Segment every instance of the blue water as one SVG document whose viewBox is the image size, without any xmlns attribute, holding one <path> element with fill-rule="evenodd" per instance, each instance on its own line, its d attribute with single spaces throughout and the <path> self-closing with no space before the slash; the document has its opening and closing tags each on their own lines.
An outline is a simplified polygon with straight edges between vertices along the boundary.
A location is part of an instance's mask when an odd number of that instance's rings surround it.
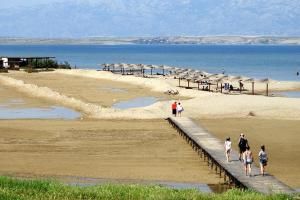
<svg viewBox="0 0 300 200">
<path fill-rule="evenodd" d="M 288 91 L 284 92 L 278 92 L 278 94 L 286 97 L 293 98 L 300 98 L 300 92 L 298 91 Z"/>
<path fill-rule="evenodd" d="M 135 108 L 148 106 L 153 104 L 157 102 L 158 99 L 154 97 L 139 97 L 126 101 L 122 101 L 115 104 L 111 107 L 118 109 L 124 109 Z"/>
<path fill-rule="evenodd" d="M 0 107 L 0 119 L 76 119 L 80 117 L 80 114 L 72 110 L 66 108 L 60 107 L 53 107 L 55 106 L 46 109 L 38 108 L 22 108 L 24 109 L 18 108 L 6 108 Z"/>
<path fill-rule="evenodd" d="M 220 73 L 224 69 L 226 74 L 239 75 L 243 75 L 255 78 L 270 78 L 280 80 L 289 80 L 300 81 L 300 76 L 296 76 L 296 72 L 300 70 L 300 45 L 294 45 L 285 46 L 281 45 L 191 45 L 0 45 L 0 55 L 15 56 L 54 56 L 61 62 L 66 61 L 80 68 L 87 68 L 100 69 L 96 64 L 107 63 L 132 63 L 155 64 L 160 65 L 162 64 L 181 67 L 188 67 L 198 69 L 205 70 L 211 73 Z"/>
<path fill-rule="evenodd" d="M 80 118 L 81 114 L 77 112 L 70 109 L 58 106 L 54 106 L 43 108 L 18 108 L 13 106 L 24 105 L 25 105 L 24 101 L 21 99 L 12 99 L 8 101 L 0 104 L 0 119 L 70 119 L 75 119 Z"/>
</svg>

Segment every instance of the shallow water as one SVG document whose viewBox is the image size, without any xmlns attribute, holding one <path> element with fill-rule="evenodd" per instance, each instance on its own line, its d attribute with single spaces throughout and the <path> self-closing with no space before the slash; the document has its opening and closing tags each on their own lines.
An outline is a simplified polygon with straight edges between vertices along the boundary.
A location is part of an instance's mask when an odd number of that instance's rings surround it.
<svg viewBox="0 0 300 200">
<path fill-rule="evenodd" d="M 290 98 L 300 98 L 300 91 L 287 91 L 283 92 L 275 93 L 281 96 L 282 96 Z"/>
<path fill-rule="evenodd" d="M 58 106 L 53 106 L 41 108 L 19 108 L 15 106 L 23 105 L 25 104 L 23 100 L 21 99 L 11 99 L 6 102 L 4 102 L 0 103 L 0 119 L 75 119 L 80 118 L 81 114 L 77 112 L 70 109 Z"/>
<path fill-rule="evenodd" d="M 76 119 L 80 117 L 80 113 L 74 111 L 66 108 L 57 106 L 53 106 L 46 108 L 12 108 L 0 106 L 0 119 Z"/>
<path fill-rule="evenodd" d="M 108 91 L 114 93 L 125 93 L 129 92 L 125 89 L 108 86 L 104 86 L 106 87 L 101 87 L 100 90 L 103 90 Z"/>
<path fill-rule="evenodd" d="M 111 107 L 118 109 L 124 109 L 135 108 L 148 106 L 153 104 L 157 102 L 158 100 L 158 98 L 154 97 L 139 97 L 127 101 L 123 101 L 113 104 L 113 106 Z"/>
</svg>

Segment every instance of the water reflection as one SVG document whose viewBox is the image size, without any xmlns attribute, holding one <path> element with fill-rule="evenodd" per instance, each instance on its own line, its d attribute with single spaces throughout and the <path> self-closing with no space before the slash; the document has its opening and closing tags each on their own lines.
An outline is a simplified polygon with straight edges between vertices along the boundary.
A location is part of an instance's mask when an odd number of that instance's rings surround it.
<svg viewBox="0 0 300 200">
<path fill-rule="evenodd" d="M 46 108 L 15 108 L 3 107 L 4 106 L 0 107 L 0 119 L 76 119 L 80 117 L 80 113 L 74 111 L 63 107 L 55 106 L 50 107 Z"/>
<path fill-rule="evenodd" d="M 132 108 L 143 107 L 151 105 L 157 102 L 158 100 L 158 98 L 154 97 L 139 97 L 137 98 L 136 98 L 126 101 L 119 102 L 113 105 L 112 107 L 118 109 L 127 109 Z"/>
<path fill-rule="evenodd" d="M 8 100 L 0 103 L 0 119 L 75 119 L 80 118 L 81 114 L 77 112 L 70 109 L 58 106 L 54 106 L 39 108 L 19 108 L 20 104 L 21 106 L 26 105 L 23 99 L 10 99 Z"/>
</svg>

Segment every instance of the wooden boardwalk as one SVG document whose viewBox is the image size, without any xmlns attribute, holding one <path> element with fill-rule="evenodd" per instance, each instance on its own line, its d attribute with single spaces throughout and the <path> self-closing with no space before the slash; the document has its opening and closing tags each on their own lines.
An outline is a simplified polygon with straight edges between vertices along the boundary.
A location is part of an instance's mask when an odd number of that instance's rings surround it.
<svg viewBox="0 0 300 200">
<path fill-rule="evenodd" d="M 224 149 L 224 142 L 216 138 L 206 130 L 200 126 L 195 124 L 190 118 L 182 117 L 172 117 L 167 119 L 178 131 L 192 146 L 195 151 L 206 160 L 209 166 L 218 173 L 223 176 L 225 181 L 228 181 L 238 187 L 242 187 L 254 190 L 259 192 L 266 193 L 294 193 L 295 191 L 290 187 L 286 185 L 271 175 L 266 174 L 265 176 L 261 176 L 259 168 L 253 165 L 252 166 L 252 176 L 250 177 L 245 175 L 243 168 L 243 164 L 238 160 L 238 153 L 234 149 L 231 153 L 231 157 L 232 161 L 227 163 L 225 156 Z M 255 161 L 258 162 L 257 156 Z"/>
</svg>

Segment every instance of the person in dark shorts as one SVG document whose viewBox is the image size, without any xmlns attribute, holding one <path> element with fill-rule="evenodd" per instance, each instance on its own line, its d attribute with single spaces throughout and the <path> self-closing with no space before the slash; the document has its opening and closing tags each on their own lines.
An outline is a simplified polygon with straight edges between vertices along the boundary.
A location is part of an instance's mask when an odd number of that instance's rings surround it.
<svg viewBox="0 0 300 200">
<path fill-rule="evenodd" d="M 248 176 L 248 174 L 251 178 L 251 165 L 253 162 L 253 156 L 249 146 L 247 146 L 245 152 L 244 151 L 243 156 L 244 168 L 246 176 Z"/>
<path fill-rule="evenodd" d="M 265 167 L 267 166 L 268 158 L 267 154 L 265 150 L 265 146 L 263 145 L 262 147 L 261 145 L 261 149 L 258 155 L 259 156 L 259 160 L 260 164 L 261 175 L 264 176 L 265 172 Z"/>
<path fill-rule="evenodd" d="M 177 102 L 174 102 L 171 107 L 172 107 L 172 113 L 176 118 L 177 112 Z"/>
<path fill-rule="evenodd" d="M 243 133 L 241 133 L 238 143 L 239 149 L 239 154 L 240 152 L 239 156 L 239 160 L 241 161 L 243 157 L 243 153 L 245 152 L 247 147 L 249 147 L 248 142 L 248 141 L 245 137 Z"/>
</svg>

